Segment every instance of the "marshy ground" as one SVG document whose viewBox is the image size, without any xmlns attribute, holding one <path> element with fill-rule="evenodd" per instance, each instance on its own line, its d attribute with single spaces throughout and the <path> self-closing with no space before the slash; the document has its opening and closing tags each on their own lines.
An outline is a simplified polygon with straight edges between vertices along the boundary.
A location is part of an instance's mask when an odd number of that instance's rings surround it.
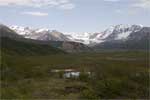
<svg viewBox="0 0 150 100">
<path fill-rule="evenodd" d="M 1 78 L 1 98 L 4 99 L 69 99 L 67 98 L 74 99 L 108 99 L 106 98 L 118 99 L 122 98 L 127 99 L 131 98 L 138 99 L 149 99 L 149 75 L 150 71 L 149 64 L 149 52 L 139 51 L 125 51 L 123 52 L 110 52 L 90 53 L 68 54 L 51 55 L 43 56 L 26 56 L 6 55 L 2 54 L 1 65 L 1 73 L 2 71 Z M 74 69 L 83 72 L 81 75 L 77 78 L 63 78 L 62 75 L 63 73 L 60 72 L 56 74 L 50 71 L 54 69 L 60 70 L 69 69 Z M 86 74 L 84 72 L 88 72 L 92 72 L 92 77 L 90 77 Z"/>
</svg>

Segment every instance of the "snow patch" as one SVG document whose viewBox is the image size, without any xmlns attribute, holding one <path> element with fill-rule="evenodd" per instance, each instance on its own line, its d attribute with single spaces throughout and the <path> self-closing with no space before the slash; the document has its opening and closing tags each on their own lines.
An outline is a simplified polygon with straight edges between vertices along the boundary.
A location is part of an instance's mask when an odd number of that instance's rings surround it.
<svg viewBox="0 0 150 100">
<path fill-rule="evenodd" d="M 131 31 L 127 32 L 125 32 L 121 34 L 120 34 L 117 36 L 116 40 L 125 39 L 130 35 Z"/>
<path fill-rule="evenodd" d="M 136 32 L 142 29 L 143 26 L 141 25 L 127 25 L 119 24 L 121 25 L 112 26 L 105 30 L 106 31 L 95 33 L 90 33 L 86 32 L 80 33 L 70 32 L 66 32 L 62 33 L 55 30 L 50 30 L 46 28 L 41 28 L 35 29 L 27 27 L 14 26 L 10 26 L 11 29 L 15 31 L 19 34 L 24 36 L 26 38 L 36 39 L 45 40 L 49 39 L 47 40 L 65 41 L 63 40 L 78 42 L 85 44 L 92 44 L 99 43 L 107 41 L 107 39 L 112 40 L 114 40 L 127 39 L 129 35 L 133 32 Z"/>
</svg>

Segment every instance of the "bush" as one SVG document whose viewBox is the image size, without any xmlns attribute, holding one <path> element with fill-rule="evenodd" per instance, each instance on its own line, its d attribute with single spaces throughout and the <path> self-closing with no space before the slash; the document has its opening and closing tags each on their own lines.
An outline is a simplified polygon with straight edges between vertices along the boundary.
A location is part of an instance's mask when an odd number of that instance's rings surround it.
<svg viewBox="0 0 150 100">
<path fill-rule="evenodd" d="M 98 99 L 99 98 L 96 94 L 94 90 L 90 87 L 87 89 L 85 89 L 85 90 L 81 92 L 81 97 L 79 98 L 84 99 Z"/>
<path fill-rule="evenodd" d="M 79 76 L 79 80 L 82 81 L 86 82 L 89 81 L 89 74 L 85 72 L 81 72 Z"/>
</svg>

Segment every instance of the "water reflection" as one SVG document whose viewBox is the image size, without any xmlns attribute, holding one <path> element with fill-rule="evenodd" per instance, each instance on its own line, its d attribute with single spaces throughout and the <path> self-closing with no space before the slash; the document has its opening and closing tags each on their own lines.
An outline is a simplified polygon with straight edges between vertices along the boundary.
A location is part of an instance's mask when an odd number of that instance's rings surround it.
<svg viewBox="0 0 150 100">
<path fill-rule="evenodd" d="M 85 74 L 89 76 L 91 75 L 91 72 L 88 71 L 84 72 L 78 71 L 74 69 L 55 69 L 51 70 L 51 72 L 56 73 L 62 73 L 63 78 L 78 78 L 81 74 Z"/>
</svg>

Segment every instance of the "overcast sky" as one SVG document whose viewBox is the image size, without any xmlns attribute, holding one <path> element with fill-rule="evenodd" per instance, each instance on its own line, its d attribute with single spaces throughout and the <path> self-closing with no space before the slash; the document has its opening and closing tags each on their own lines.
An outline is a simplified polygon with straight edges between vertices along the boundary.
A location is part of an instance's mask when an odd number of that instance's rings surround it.
<svg viewBox="0 0 150 100">
<path fill-rule="evenodd" d="M 55 29 L 62 32 L 98 32 L 103 30 L 107 28 L 112 25 L 123 24 L 141 24 L 146 26 L 150 26 L 150 0 L 0 0 L 0 23 L 8 25 L 13 25 L 26 26 L 38 28 L 46 27 L 50 29 Z"/>
</svg>

